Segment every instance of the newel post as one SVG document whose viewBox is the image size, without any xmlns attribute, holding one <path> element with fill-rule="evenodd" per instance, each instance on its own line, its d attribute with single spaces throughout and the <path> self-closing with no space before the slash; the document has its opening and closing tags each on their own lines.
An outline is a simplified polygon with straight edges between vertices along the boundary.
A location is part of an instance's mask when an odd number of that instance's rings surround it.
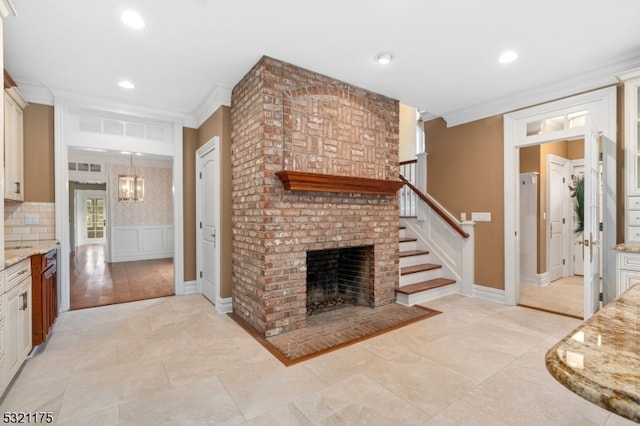
<svg viewBox="0 0 640 426">
<path fill-rule="evenodd" d="M 462 287 L 462 294 L 468 296 L 473 296 L 474 278 L 474 258 L 475 254 L 474 233 L 475 222 L 471 221 L 465 221 L 461 223 L 462 229 L 470 235 L 467 239 L 461 238 L 462 250 L 462 267 L 461 271 Z"/>
<path fill-rule="evenodd" d="M 427 194 L 427 152 L 422 152 L 417 154 L 416 155 L 417 162 L 416 165 L 416 174 L 415 185 L 419 190 L 425 194 Z M 420 201 L 417 205 L 417 220 L 422 221 L 426 220 L 427 216 L 427 205 Z"/>
</svg>

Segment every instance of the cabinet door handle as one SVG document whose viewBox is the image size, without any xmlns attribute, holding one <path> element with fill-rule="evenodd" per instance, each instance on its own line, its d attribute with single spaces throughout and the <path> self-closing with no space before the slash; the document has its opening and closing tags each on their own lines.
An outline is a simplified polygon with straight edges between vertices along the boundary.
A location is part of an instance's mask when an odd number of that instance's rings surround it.
<svg viewBox="0 0 640 426">
<path fill-rule="evenodd" d="M 15 182 L 16 188 L 16 194 L 20 194 L 21 192 L 21 183 L 19 182 Z"/>
<path fill-rule="evenodd" d="M 22 307 L 19 309 L 22 310 L 27 310 L 28 306 L 28 294 L 29 293 L 25 292 L 21 294 L 22 299 Z"/>
</svg>

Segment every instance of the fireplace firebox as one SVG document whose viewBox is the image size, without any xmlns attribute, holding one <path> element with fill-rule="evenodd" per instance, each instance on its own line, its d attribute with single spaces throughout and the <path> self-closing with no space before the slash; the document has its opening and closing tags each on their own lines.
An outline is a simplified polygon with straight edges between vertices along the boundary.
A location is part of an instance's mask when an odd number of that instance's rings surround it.
<svg viewBox="0 0 640 426">
<path fill-rule="evenodd" d="M 307 293 L 307 314 L 311 315 L 350 305 L 356 305 L 373 306 L 373 245 L 363 246 L 307 251 L 307 273 L 306 277 Z"/>
</svg>

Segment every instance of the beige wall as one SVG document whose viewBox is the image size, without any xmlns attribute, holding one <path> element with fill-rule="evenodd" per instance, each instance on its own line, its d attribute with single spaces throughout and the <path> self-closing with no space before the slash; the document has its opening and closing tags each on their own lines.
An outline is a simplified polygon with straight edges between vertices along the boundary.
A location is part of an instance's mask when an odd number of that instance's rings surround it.
<svg viewBox="0 0 640 426">
<path fill-rule="evenodd" d="M 24 111 L 24 202 L 54 202 L 55 195 L 54 180 L 54 107 L 37 104 L 29 104 Z"/>
<path fill-rule="evenodd" d="M 399 103 L 399 161 L 401 162 L 415 159 L 416 141 L 416 117 L 417 111 L 415 108 Z"/>
<path fill-rule="evenodd" d="M 503 129 L 503 116 L 497 116 L 449 128 L 441 118 L 425 122 L 425 132 L 428 157 L 428 192 L 448 210 L 458 217 L 464 211 L 469 219 L 472 212 L 491 212 L 492 222 L 478 222 L 475 227 L 475 283 L 481 285 L 498 289 L 504 289 L 504 248 Z"/>
<path fill-rule="evenodd" d="M 220 214 L 221 228 L 218 233 L 219 237 L 219 247 L 221 258 L 221 274 L 220 293 L 223 298 L 231 297 L 231 168 L 230 164 L 231 150 L 230 121 L 230 108 L 223 106 L 217 110 L 197 129 L 183 129 L 183 190 L 184 202 L 183 209 L 184 243 L 184 281 L 191 281 L 196 280 L 198 272 L 196 268 L 196 222 L 195 199 L 195 151 L 215 136 L 220 137 L 221 160 L 220 168 L 221 176 L 221 199 Z"/>
</svg>

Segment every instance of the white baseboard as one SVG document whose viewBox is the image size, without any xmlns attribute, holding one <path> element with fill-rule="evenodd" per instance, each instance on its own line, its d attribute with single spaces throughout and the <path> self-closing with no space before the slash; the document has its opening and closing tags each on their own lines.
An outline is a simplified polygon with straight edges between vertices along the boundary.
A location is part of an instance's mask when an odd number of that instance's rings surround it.
<svg viewBox="0 0 640 426">
<path fill-rule="evenodd" d="M 176 294 L 182 295 L 191 294 L 196 294 L 198 293 L 197 289 L 197 285 L 196 281 L 186 281 L 188 282 L 183 282 L 178 284 L 178 288 L 176 290 Z"/>
<path fill-rule="evenodd" d="M 233 311 L 232 298 L 233 297 L 230 297 L 226 298 L 218 298 L 218 300 L 216 304 L 216 309 L 219 313 L 228 314 L 226 313 L 231 313 Z"/>
<path fill-rule="evenodd" d="M 473 284 L 473 296 L 479 298 L 500 303 L 505 304 L 505 291 L 500 289 L 496 289 L 484 286 Z"/>
</svg>

